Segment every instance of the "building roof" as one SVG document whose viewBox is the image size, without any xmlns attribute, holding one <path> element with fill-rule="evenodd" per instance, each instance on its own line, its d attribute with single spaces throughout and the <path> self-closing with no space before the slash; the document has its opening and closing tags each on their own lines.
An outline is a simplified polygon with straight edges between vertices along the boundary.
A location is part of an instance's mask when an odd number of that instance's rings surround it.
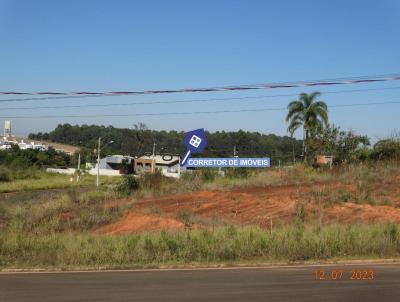
<svg viewBox="0 0 400 302">
<path fill-rule="evenodd" d="M 155 155 L 154 158 L 156 162 L 156 165 L 167 165 L 169 166 L 178 163 L 180 159 L 180 156 L 175 155 L 171 155 L 167 154 L 169 155 Z M 152 160 L 154 156 L 150 155 L 146 155 L 138 158 L 140 160 Z"/>
<path fill-rule="evenodd" d="M 109 155 L 102 159 L 105 159 L 107 163 L 121 164 L 123 160 L 124 160 L 128 159 L 129 163 L 133 158 L 133 157 L 121 155 Z"/>
</svg>

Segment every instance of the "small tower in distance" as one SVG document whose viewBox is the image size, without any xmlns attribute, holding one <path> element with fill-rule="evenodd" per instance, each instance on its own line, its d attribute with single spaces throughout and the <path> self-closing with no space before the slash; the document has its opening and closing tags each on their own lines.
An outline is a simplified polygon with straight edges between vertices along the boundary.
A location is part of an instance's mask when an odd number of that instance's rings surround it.
<svg viewBox="0 0 400 302">
<path fill-rule="evenodd" d="M 11 137 L 12 132 L 11 131 L 11 121 L 9 120 L 5 120 L 4 127 L 4 137 Z"/>
</svg>

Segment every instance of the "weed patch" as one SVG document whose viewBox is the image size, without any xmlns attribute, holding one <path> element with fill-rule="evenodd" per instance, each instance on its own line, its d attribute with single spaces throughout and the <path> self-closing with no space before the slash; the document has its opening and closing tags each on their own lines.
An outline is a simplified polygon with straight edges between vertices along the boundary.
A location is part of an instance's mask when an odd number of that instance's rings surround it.
<svg viewBox="0 0 400 302">
<path fill-rule="evenodd" d="M 315 226 L 300 228 L 293 226 L 275 228 L 272 233 L 255 227 L 238 228 L 233 226 L 217 228 L 213 231 L 207 230 L 191 230 L 172 232 L 165 232 L 137 235 L 111 236 L 98 236 L 70 233 L 41 235 L 22 235 L 10 232 L 0 234 L 0 268 L 56 267 L 132 267 L 150 265 L 197 263 L 207 263 L 259 261 L 287 261 L 322 260 L 355 257 L 369 257 L 373 258 L 390 257 L 398 257 L 400 250 L 400 230 L 398 225 L 394 224 L 386 225 L 351 225 L 347 226 L 335 225 L 320 227 Z"/>
</svg>

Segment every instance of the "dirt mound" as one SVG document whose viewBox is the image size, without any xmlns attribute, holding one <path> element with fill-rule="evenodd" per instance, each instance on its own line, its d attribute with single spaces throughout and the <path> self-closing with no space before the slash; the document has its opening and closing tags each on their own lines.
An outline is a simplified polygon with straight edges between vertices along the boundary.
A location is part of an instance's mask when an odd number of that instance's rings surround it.
<svg viewBox="0 0 400 302">
<path fill-rule="evenodd" d="M 139 232 L 148 232 L 161 230 L 168 229 L 177 229 L 184 228 L 184 224 L 176 219 L 160 217 L 133 212 L 130 212 L 123 218 L 115 223 L 107 225 L 96 230 L 94 233 L 99 234 L 123 234 Z"/>
<path fill-rule="evenodd" d="M 355 186 L 350 184 L 331 183 L 325 184 L 291 185 L 248 188 L 237 188 L 225 191 L 202 191 L 176 195 L 171 195 L 155 198 L 146 198 L 136 203 L 125 217 L 116 223 L 103 227 L 95 232 L 104 233 L 119 234 L 170 229 L 181 229 L 189 224 L 208 227 L 214 226 L 216 221 L 224 223 L 240 225 L 256 225 L 269 228 L 272 220 L 273 226 L 277 223 L 291 223 L 296 216 L 298 205 L 305 204 L 306 216 L 306 222 L 337 223 L 400 222 L 400 196 L 398 187 L 399 183 L 397 177 L 380 188 L 381 192 L 377 190 L 374 196 L 379 202 L 375 205 L 365 204 L 359 201 L 351 200 L 343 201 L 347 193 L 354 197 Z M 390 199 L 390 205 L 380 204 L 379 197 L 382 201 Z M 342 199 L 329 202 L 333 197 Z"/>
</svg>

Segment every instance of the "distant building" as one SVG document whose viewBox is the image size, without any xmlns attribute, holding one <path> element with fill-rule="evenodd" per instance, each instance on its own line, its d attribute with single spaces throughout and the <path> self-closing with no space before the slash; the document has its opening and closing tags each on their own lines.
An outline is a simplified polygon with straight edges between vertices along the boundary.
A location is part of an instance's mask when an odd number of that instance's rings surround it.
<svg viewBox="0 0 400 302">
<path fill-rule="evenodd" d="M 131 173 L 139 175 L 146 172 L 153 173 L 156 171 L 160 171 L 165 176 L 170 177 L 179 178 L 181 170 L 180 163 L 180 157 L 175 155 L 167 155 L 143 156 L 139 158 L 134 158 L 129 156 L 119 155 L 111 155 L 100 159 L 100 165 L 87 165 L 88 173 L 95 176 L 99 171 L 99 175 L 114 176 L 120 176 L 126 174 L 131 174 Z M 53 172 L 69 174 L 73 174 L 76 169 L 48 169 L 49 172 Z"/>
<path fill-rule="evenodd" d="M 4 129 L 4 137 L 10 137 L 11 135 L 11 121 L 9 120 L 5 120 Z"/>
<path fill-rule="evenodd" d="M 11 142 L 10 144 L 8 141 L 0 141 L 0 150 L 7 150 L 12 148 Z"/>
<path fill-rule="evenodd" d="M 162 174 L 166 176 L 179 178 L 180 174 L 180 156 L 174 155 L 156 155 L 154 156 L 150 155 L 148 156 L 143 156 L 138 158 L 134 160 L 134 173 L 139 174 L 145 172 L 149 172 L 153 173 L 157 170 L 161 171 Z"/>
<path fill-rule="evenodd" d="M 18 138 L 14 136 L 5 136 L 0 138 L 0 150 L 10 149 L 12 147 L 4 147 L 6 146 L 17 145 L 21 150 L 25 150 L 32 149 L 42 151 L 48 151 L 49 147 L 53 148 L 56 152 L 62 152 L 72 156 L 73 155 L 80 152 L 80 148 L 75 146 L 44 141 L 33 140 L 29 139 L 22 138 Z"/>
<path fill-rule="evenodd" d="M 22 150 L 33 149 L 33 150 L 46 151 L 48 150 L 48 146 L 41 144 L 36 144 L 33 142 L 28 143 L 23 140 L 22 141 L 18 143 L 18 147 Z"/>
<path fill-rule="evenodd" d="M 330 165 L 328 166 L 332 167 L 334 158 L 334 156 L 322 155 L 317 155 L 315 159 L 315 163 L 317 166 Z"/>
<path fill-rule="evenodd" d="M 100 169 L 119 170 L 129 170 L 124 172 L 127 173 L 132 172 L 133 157 L 121 155 L 109 155 L 111 156 L 107 156 L 104 158 L 100 159 Z"/>
<path fill-rule="evenodd" d="M 121 155 L 110 155 L 100 159 L 99 172 L 100 175 L 116 176 L 119 175 L 131 173 L 133 172 L 133 157 Z M 89 171 L 90 174 L 95 175 L 97 174 L 98 165 L 97 164 L 92 168 Z"/>
</svg>

